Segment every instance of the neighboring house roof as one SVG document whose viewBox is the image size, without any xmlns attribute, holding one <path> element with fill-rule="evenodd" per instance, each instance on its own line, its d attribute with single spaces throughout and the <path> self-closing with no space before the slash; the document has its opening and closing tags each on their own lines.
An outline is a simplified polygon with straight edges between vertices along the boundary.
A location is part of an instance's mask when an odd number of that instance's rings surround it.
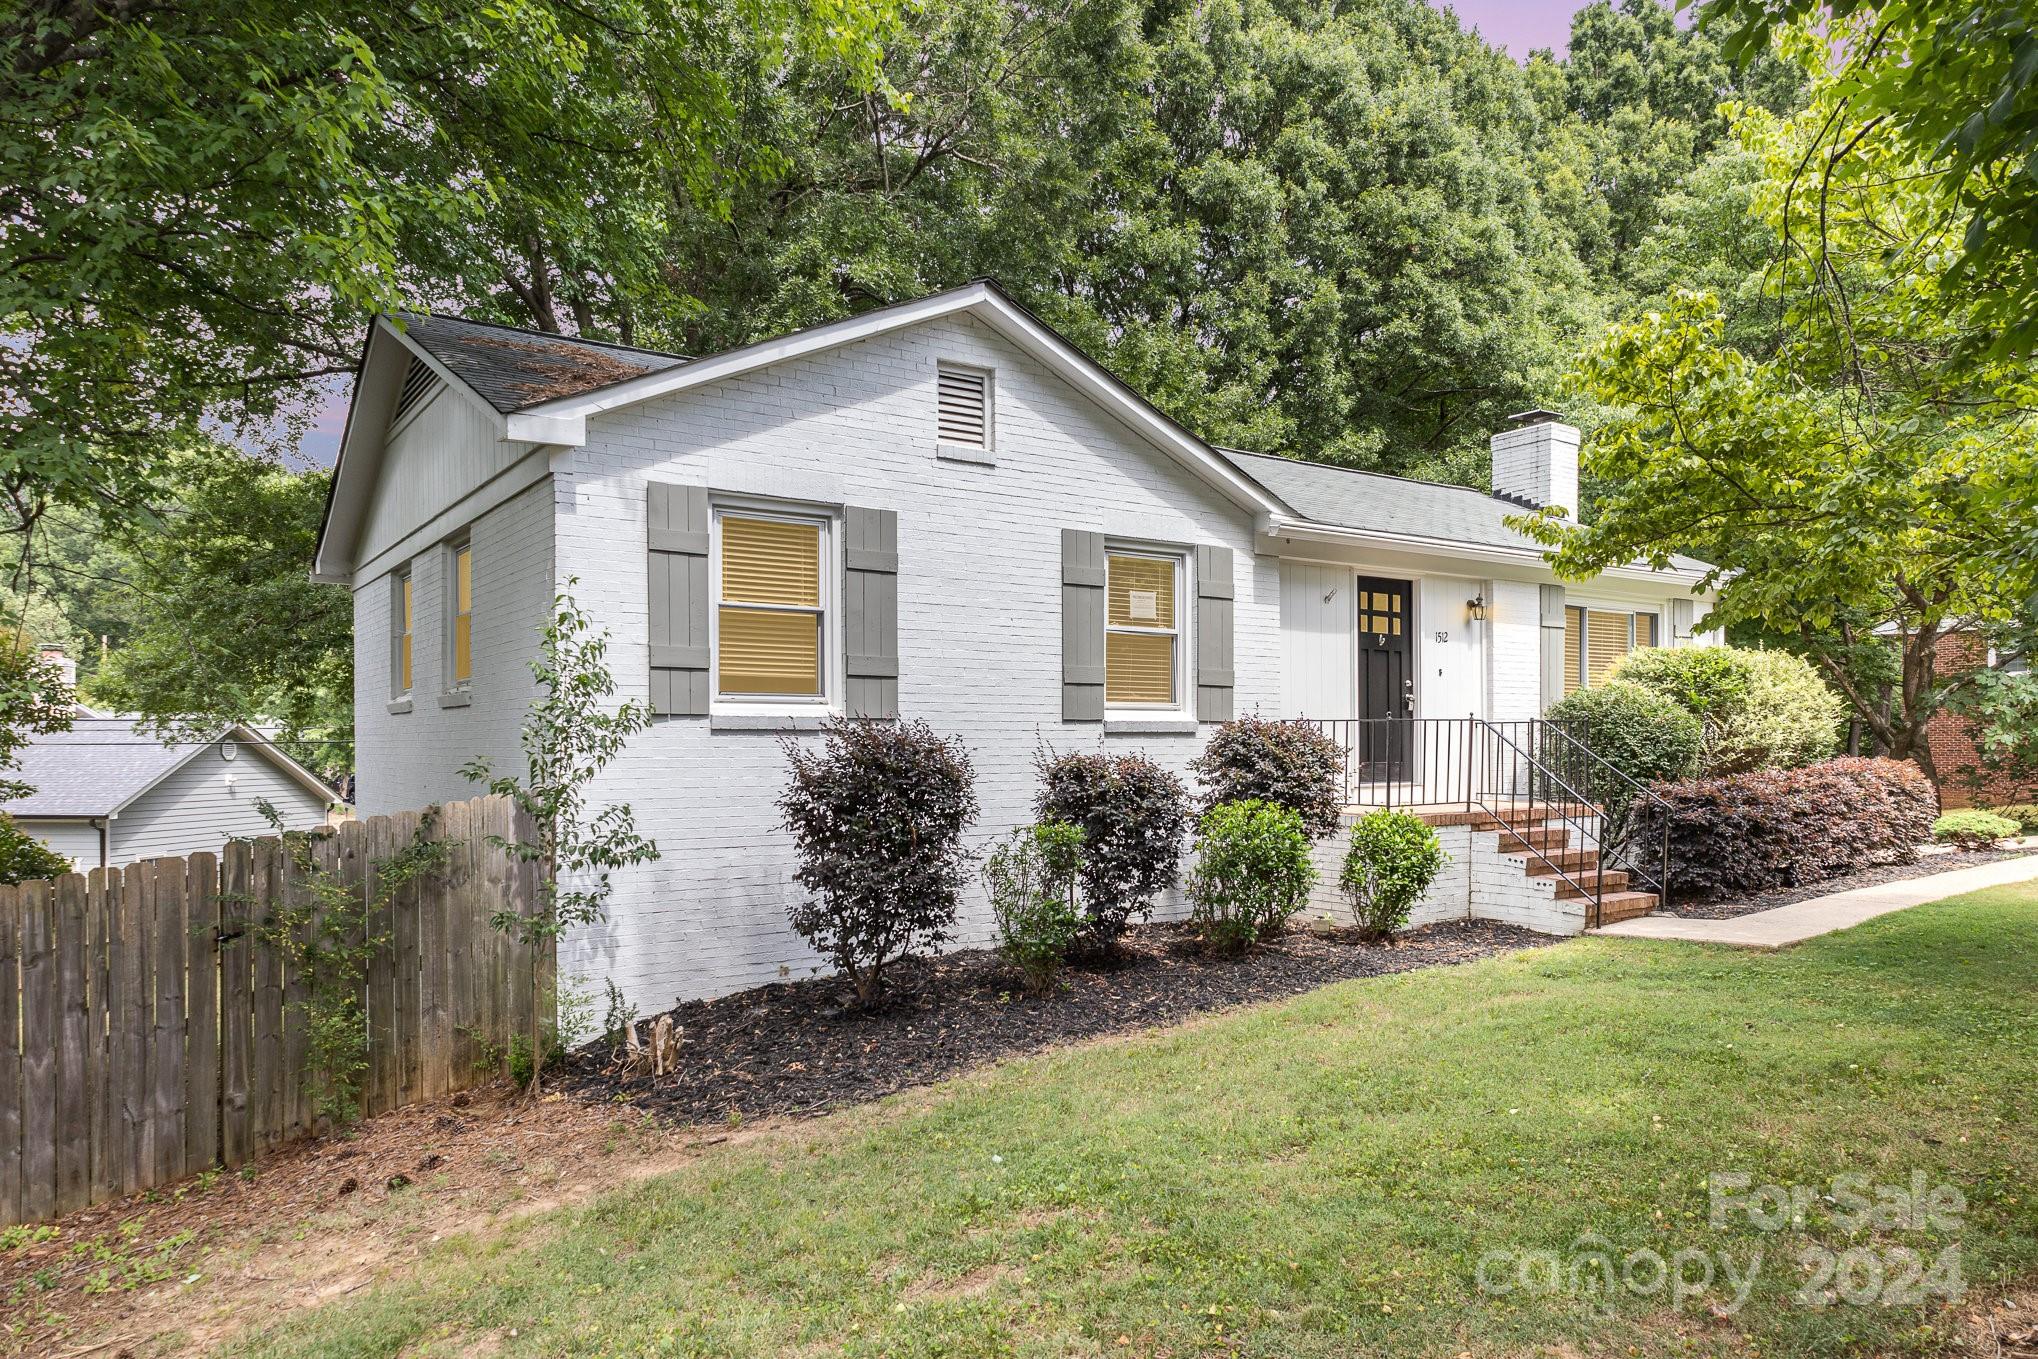
<svg viewBox="0 0 2038 1359">
<path fill-rule="evenodd" d="M 498 412 L 506 414 L 563 397 L 576 395 L 688 362 L 683 356 L 433 314 L 404 314 L 399 317 L 405 335 Z"/>
<path fill-rule="evenodd" d="M 884 307 L 710 356 L 686 360 L 677 356 L 437 317 L 376 320 L 364 350 L 314 558 L 313 579 L 346 582 L 353 566 L 347 558 L 379 472 L 387 427 L 409 366 L 407 356 L 417 356 L 500 422 L 500 437 L 508 442 L 571 448 L 586 443 L 588 417 L 953 314 L 971 314 L 1049 368 L 1243 509 L 1270 514 L 1282 508 L 1272 494 L 1099 365 L 988 279 L 949 291 Z M 560 384 L 560 394 L 529 401 L 548 381 Z M 643 370 L 632 376 L 619 366 L 633 363 Z"/>
<path fill-rule="evenodd" d="M 1509 518 L 1529 512 L 1531 507 L 1474 488 L 1425 481 L 1221 447 L 1220 452 L 1235 465 L 1274 492 L 1297 516 L 1315 523 L 1438 542 L 1544 553 L 1543 545 L 1506 523 Z M 1710 569 L 1706 562 L 1673 554 L 1672 566 L 1679 571 L 1702 572 Z"/>
<path fill-rule="evenodd" d="M 14 817 L 76 819 L 114 815 L 186 763 L 228 738 L 264 757 L 305 787 L 306 791 L 329 802 L 336 796 L 320 779 L 249 728 L 234 723 L 204 741 L 167 745 L 156 736 L 135 732 L 132 716 L 80 716 L 71 731 L 39 735 L 19 753 L 19 768 L 0 775 L 30 784 L 32 794 L 0 805 L 0 810 Z"/>
</svg>

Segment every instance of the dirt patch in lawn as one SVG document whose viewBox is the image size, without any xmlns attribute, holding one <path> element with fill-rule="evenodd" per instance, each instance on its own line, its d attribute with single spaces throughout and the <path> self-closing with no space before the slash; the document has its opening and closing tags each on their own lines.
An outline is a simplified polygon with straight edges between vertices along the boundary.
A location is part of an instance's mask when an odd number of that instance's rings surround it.
<svg viewBox="0 0 2038 1359">
<path fill-rule="evenodd" d="M 607 1188 L 682 1165 L 698 1156 L 705 1140 L 676 1134 L 636 1111 L 605 1109 L 555 1093 L 530 1102 L 499 1088 L 369 1119 L 348 1135 L 298 1143 L 239 1171 L 200 1176 L 179 1185 L 84 1210 L 50 1225 L 0 1232 L 0 1355 L 147 1355 L 204 1354 L 237 1331 L 356 1292 L 402 1271 L 406 1263 L 448 1235 L 584 1199 Z"/>
<path fill-rule="evenodd" d="M 1427 926 L 1390 945 L 1365 944 L 1347 932 L 1324 934 L 1299 929 L 1240 959 L 1206 959 L 1186 926 L 1154 925 L 1130 931 L 1117 958 L 1102 965 L 1071 968 L 1051 995 L 1029 996 L 996 953 L 965 951 L 905 961 L 887 970 L 887 1001 L 873 1014 L 855 1009 L 845 983 L 831 977 L 774 984 L 714 1000 L 684 1004 L 670 1012 L 682 1035 L 677 1074 L 624 1080 L 598 1045 L 578 1053 L 562 1083 L 603 1104 L 627 1102 L 683 1124 L 818 1114 L 938 1080 L 984 1063 L 1089 1038 L 1170 1024 L 1207 1011 L 1293 995 L 1338 981 L 1466 962 L 1555 940 L 1494 922 L 1470 921 Z"/>
<path fill-rule="evenodd" d="M 1928 876 L 2028 855 L 2028 850 L 1957 851 L 1925 854 L 1912 863 L 1876 866 L 1816 883 L 1774 889 L 1756 894 L 1722 901 L 1678 902 L 1658 913 L 1690 919 L 1730 919 L 1847 890 Z"/>
</svg>

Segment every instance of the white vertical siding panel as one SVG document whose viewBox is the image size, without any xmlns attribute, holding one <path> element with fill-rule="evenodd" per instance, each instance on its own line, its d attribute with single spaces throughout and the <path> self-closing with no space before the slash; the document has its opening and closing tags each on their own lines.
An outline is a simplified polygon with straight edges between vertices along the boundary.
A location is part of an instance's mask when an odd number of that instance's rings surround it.
<svg viewBox="0 0 2038 1359">
<path fill-rule="evenodd" d="M 1282 715 L 1338 719 L 1356 717 L 1354 569 L 1297 561 L 1279 562 L 1280 588 L 1281 671 L 1283 680 Z"/>
</svg>

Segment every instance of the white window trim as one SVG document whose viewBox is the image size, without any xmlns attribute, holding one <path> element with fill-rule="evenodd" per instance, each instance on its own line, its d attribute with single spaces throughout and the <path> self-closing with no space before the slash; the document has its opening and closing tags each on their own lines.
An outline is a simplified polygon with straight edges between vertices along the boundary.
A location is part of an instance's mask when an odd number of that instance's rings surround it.
<svg viewBox="0 0 2038 1359">
<path fill-rule="evenodd" d="M 418 598 L 414 562 L 407 562 L 389 573 L 388 604 L 390 612 L 389 649 L 391 672 L 389 678 L 389 695 L 392 702 L 404 702 L 415 692 L 419 660 L 417 644 Z M 411 675 L 411 682 L 408 686 L 402 682 L 401 646 L 405 631 L 403 624 L 404 593 L 407 582 L 411 597 L 411 613 L 409 630 Z"/>
<path fill-rule="evenodd" d="M 464 693 L 471 690 L 475 658 L 473 644 L 473 622 L 474 610 L 470 601 L 470 675 L 464 680 L 454 680 L 455 630 L 458 601 L 457 561 L 460 549 L 468 549 L 472 561 L 472 536 L 463 534 L 445 542 L 441 556 L 442 606 L 442 675 L 445 681 L 441 689 L 446 693 Z M 415 659 L 416 639 L 413 635 L 413 654 Z M 478 588 L 478 574 L 473 578 Z"/>
<path fill-rule="evenodd" d="M 715 495 L 711 500 L 709 611 L 709 654 L 710 716 L 745 717 L 823 716 L 840 714 L 846 683 L 841 611 L 843 565 L 839 549 L 840 509 L 757 497 Z M 725 696 L 719 691 L 720 671 L 719 615 L 724 602 L 722 594 L 722 522 L 725 515 L 819 525 L 822 694 L 814 698 L 780 695 Z"/>
<path fill-rule="evenodd" d="M 1195 721 L 1194 606 L 1193 550 L 1184 545 L 1131 539 L 1106 538 L 1105 548 L 1106 564 L 1105 636 L 1106 722 L 1160 718 L 1179 718 Z M 1108 637 L 1113 632 L 1167 635 L 1170 630 L 1111 626 L 1109 615 L 1109 559 L 1113 554 L 1171 560 L 1175 569 L 1175 608 L 1174 703 L 1137 705 L 1109 702 Z"/>
</svg>

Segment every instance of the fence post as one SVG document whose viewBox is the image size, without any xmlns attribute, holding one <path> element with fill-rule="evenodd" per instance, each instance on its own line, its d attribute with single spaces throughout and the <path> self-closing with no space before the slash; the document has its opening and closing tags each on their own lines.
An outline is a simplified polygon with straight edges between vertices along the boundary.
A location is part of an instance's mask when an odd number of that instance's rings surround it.
<svg viewBox="0 0 2038 1359">
<path fill-rule="evenodd" d="M 219 1160 L 220 1055 L 219 964 L 219 865 L 214 853 L 191 854 L 186 863 L 189 904 L 189 927 L 186 933 L 189 1065 L 187 1074 L 186 1173 L 203 1172 Z"/>
<path fill-rule="evenodd" d="M 22 1173 L 22 1075 L 20 1051 L 20 888 L 0 885 L 0 1227 L 25 1220 Z"/>
<path fill-rule="evenodd" d="M 56 1157 L 55 1210 L 61 1215 L 89 1202 L 91 1149 L 90 1137 L 89 1074 L 87 1048 L 89 1006 L 87 983 L 86 881 L 82 875 L 71 873 L 54 880 L 54 946 L 57 954 L 58 996 L 56 1071 Z"/>
<path fill-rule="evenodd" d="M 32 1221 L 48 1218 L 55 1210 L 57 968 L 53 948 L 51 884 L 32 881 L 21 886 L 22 1044 L 21 1118 L 22 1128 L 22 1197 L 24 1217 Z"/>
</svg>

